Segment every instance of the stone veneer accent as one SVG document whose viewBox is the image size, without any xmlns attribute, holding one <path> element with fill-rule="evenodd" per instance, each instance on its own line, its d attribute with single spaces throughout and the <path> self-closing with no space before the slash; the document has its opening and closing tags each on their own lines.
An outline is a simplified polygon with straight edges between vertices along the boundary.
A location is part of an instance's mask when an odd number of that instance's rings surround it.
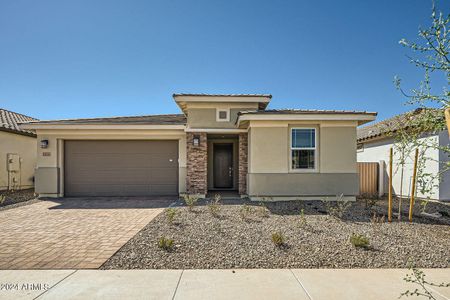
<svg viewBox="0 0 450 300">
<path fill-rule="evenodd" d="M 238 180 L 239 182 L 239 194 L 243 195 L 247 194 L 247 183 L 248 161 L 248 133 L 240 133 L 239 136 L 239 160 L 238 158 L 239 166 L 238 165 L 239 173 Z"/>
<path fill-rule="evenodd" d="M 187 169 L 186 186 L 186 190 L 188 194 L 196 194 L 207 195 L 207 133 L 186 133 L 187 143 Z M 193 146 L 193 140 L 194 136 L 200 136 L 200 146 Z"/>
</svg>

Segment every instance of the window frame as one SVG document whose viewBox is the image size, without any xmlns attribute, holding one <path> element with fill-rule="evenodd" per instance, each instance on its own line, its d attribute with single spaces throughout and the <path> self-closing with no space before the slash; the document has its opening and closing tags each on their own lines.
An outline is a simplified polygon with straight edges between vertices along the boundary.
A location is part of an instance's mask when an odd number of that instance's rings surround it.
<svg viewBox="0 0 450 300">
<path fill-rule="evenodd" d="M 300 126 L 290 127 L 289 134 L 289 166 L 290 172 L 299 173 L 317 173 L 319 170 L 319 150 L 318 139 L 319 131 L 317 127 L 310 126 L 298 127 Z M 293 147 L 292 140 L 293 130 L 297 129 L 310 129 L 314 130 L 315 137 L 314 138 L 314 144 L 315 144 L 314 148 L 308 147 Z M 293 168 L 292 155 L 293 150 L 314 150 L 314 168 Z"/>
<path fill-rule="evenodd" d="M 224 108 L 217 108 L 216 111 L 216 121 L 219 122 L 230 122 L 230 109 Z M 221 119 L 220 116 L 220 112 L 226 112 L 227 117 L 225 119 Z"/>
</svg>

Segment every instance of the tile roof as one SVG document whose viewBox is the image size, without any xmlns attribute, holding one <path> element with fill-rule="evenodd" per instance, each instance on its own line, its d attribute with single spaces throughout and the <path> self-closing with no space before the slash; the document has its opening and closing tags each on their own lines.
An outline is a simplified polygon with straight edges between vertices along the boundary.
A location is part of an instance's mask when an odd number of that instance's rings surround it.
<svg viewBox="0 0 450 300">
<path fill-rule="evenodd" d="M 272 95 L 270 94 L 215 94 L 197 93 L 177 93 L 173 94 L 173 97 L 182 96 L 194 96 L 199 97 L 203 96 L 218 97 L 263 97 L 272 98 Z"/>
<path fill-rule="evenodd" d="M 416 115 L 425 113 L 425 111 L 422 107 L 414 110 L 407 112 L 403 114 L 397 115 L 382 121 L 373 124 L 358 128 L 357 133 L 357 140 L 358 142 L 369 140 L 378 137 L 386 135 L 389 133 L 394 132 L 398 130 L 407 128 L 411 125 L 412 121 Z M 442 110 L 436 109 L 426 109 L 430 113 L 437 113 L 442 112 L 442 117 L 444 117 Z"/>
<path fill-rule="evenodd" d="M 375 112 L 360 111 L 348 110 L 323 110 L 303 109 L 268 109 L 270 110 L 256 111 L 243 111 L 239 112 L 239 115 L 248 114 L 367 114 L 376 116 L 378 114 Z"/>
<path fill-rule="evenodd" d="M 72 119 L 52 120 L 48 120 L 33 122 L 35 124 L 58 124 L 62 125 L 81 124 L 108 124 L 106 125 L 115 124 L 128 124 L 132 125 L 134 124 L 157 125 L 182 125 L 186 124 L 186 119 L 185 115 L 181 114 L 167 114 L 163 115 L 155 115 L 133 116 L 110 117 L 102 118 L 90 118 Z"/>
<path fill-rule="evenodd" d="M 3 109 L 0 108 L 0 131 L 6 131 L 21 134 L 33 136 L 36 134 L 32 131 L 19 128 L 18 124 L 20 123 L 24 123 L 32 121 L 37 121 L 39 120 L 22 114 L 17 113 Z"/>
</svg>

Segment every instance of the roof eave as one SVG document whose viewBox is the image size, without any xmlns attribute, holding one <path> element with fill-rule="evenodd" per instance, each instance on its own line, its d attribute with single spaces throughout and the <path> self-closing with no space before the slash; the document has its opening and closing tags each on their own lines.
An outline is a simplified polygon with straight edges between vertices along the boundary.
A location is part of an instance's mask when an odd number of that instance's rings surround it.
<svg viewBox="0 0 450 300">
<path fill-rule="evenodd" d="M 19 135 L 27 136 L 32 137 L 36 137 L 36 134 L 34 133 L 28 132 L 17 130 L 12 129 L 8 128 L 0 127 L 0 131 L 5 132 L 11 133 Z"/>
<path fill-rule="evenodd" d="M 263 94 L 259 95 L 217 95 L 195 94 L 173 94 L 173 97 L 176 103 L 185 115 L 187 115 L 187 103 L 212 103 L 216 102 L 233 103 L 233 102 L 240 103 L 258 103 L 258 109 L 263 110 L 267 107 L 271 100 L 272 95 L 267 95 Z M 217 98 L 221 100 L 219 101 L 211 100 L 211 98 Z M 208 97 L 210 99 L 204 99 Z"/>
<path fill-rule="evenodd" d="M 373 121 L 376 117 L 376 113 L 365 113 L 357 114 L 353 113 L 345 114 L 340 114 L 320 113 L 314 114 L 310 113 L 304 114 L 294 113 L 290 114 L 286 113 L 279 114 L 275 113 L 255 114 L 250 113 L 248 114 L 239 114 L 237 121 L 237 126 L 239 126 L 241 122 L 248 121 L 255 121 L 259 120 L 270 121 L 295 121 L 299 120 L 314 121 L 328 121 L 326 120 L 335 121 L 357 121 L 359 126 L 360 125 Z"/>
<path fill-rule="evenodd" d="M 26 123 L 19 125 L 20 128 L 30 130 L 65 130 L 63 129 L 74 130 L 86 129 L 93 130 L 119 130 L 123 129 L 125 130 L 129 129 L 138 130 L 184 130 L 186 127 L 186 125 L 178 124 L 119 124 L 121 123 L 115 124 L 67 124 L 45 123 Z"/>
</svg>

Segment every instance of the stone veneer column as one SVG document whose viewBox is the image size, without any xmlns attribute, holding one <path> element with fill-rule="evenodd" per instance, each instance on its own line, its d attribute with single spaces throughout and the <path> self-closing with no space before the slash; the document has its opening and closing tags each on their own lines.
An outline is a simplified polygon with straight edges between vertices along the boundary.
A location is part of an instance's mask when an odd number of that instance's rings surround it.
<svg viewBox="0 0 450 300">
<path fill-rule="evenodd" d="M 207 133 L 186 133 L 187 153 L 187 169 L 186 186 L 186 190 L 188 194 L 194 194 L 207 195 Z M 193 146 L 193 140 L 194 136 L 200 137 L 200 146 Z"/>
<path fill-rule="evenodd" d="M 238 180 L 239 182 L 239 195 L 243 195 L 247 194 L 247 184 L 248 162 L 248 133 L 240 133 L 239 136 L 239 160 L 238 158 L 239 166 L 238 165 L 239 173 Z"/>
</svg>

